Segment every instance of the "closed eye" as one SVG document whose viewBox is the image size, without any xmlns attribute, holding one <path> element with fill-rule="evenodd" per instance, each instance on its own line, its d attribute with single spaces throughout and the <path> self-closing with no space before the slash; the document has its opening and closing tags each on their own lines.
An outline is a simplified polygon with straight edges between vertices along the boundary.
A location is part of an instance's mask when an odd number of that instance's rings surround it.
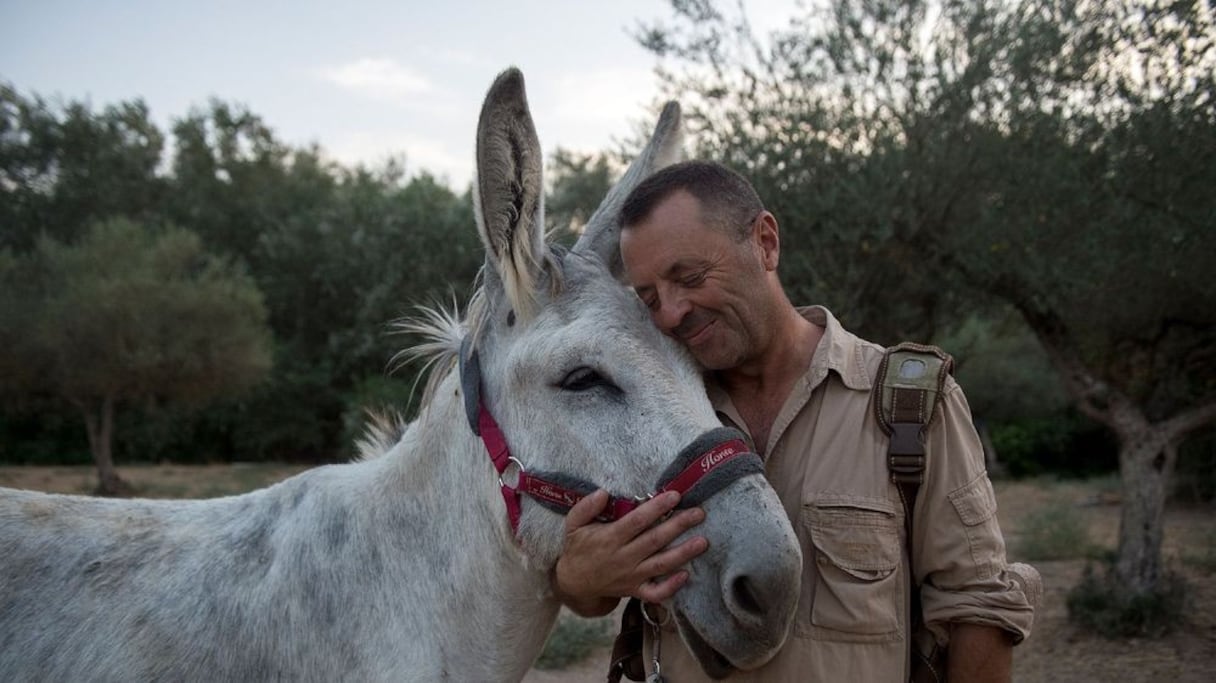
<svg viewBox="0 0 1216 683">
<path fill-rule="evenodd" d="M 584 366 L 575 369 L 566 375 L 559 385 L 563 390 L 580 392 L 599 387 L 611 389 L 619 392 L 619 388 L 608 379 L 597 371 L 589 367 Z"/>
<path fill-rule="evenodd" d="M 692 288 L 700 286 L 705 280 L 708 273 L 704 270 L 697 271 L 683 277 L 679 281 L 682 286 Z"/>
</svg>

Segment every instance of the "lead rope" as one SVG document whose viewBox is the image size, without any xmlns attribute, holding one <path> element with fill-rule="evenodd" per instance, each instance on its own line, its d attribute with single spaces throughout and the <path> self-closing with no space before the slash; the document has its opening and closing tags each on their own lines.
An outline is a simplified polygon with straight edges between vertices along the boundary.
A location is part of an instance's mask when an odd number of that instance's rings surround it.
<svg viewBox="0 0 1216 683">
<path fill-rule="evenodd" d="M 646 677 L 646 683 L 665 683 L 665 679 L 661 676 L 661 665 L 660 660 L 662 636 L 661 627 L 667 624 L 670 619 L 670 612 L 666 612 L 662 622 L 657 622 L 651 617 L 647 608 L 650 603 L 643 603 L 641 610 L 644 620 L 651 626 L 652 632 L 652 672 Z"/>
</svg>

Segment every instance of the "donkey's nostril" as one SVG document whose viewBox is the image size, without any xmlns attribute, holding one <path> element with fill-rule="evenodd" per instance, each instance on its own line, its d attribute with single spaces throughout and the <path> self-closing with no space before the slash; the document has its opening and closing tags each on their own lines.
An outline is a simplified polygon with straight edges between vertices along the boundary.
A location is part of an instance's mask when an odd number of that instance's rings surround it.
<svg viewBox="0 0 1216 683">
<path fill-rule="evenodd" d="M 731 586 L 731 593 L 734 605 L 741 614 L 739 616 L 749 615 L 759 617 L 763 617 L 766 611 L 760 595 L 753 582 L 747 575 L 736 577 Z"/>
</svg>

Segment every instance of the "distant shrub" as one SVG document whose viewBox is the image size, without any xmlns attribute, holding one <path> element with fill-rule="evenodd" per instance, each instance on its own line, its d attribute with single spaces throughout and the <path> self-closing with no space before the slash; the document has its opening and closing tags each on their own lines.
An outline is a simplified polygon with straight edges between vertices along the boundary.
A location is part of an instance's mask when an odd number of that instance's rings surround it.
<svg viewBox="0 0 1216 683">
<path fill-rule="evenodd" d="M 999 461 L 1009 475 L 1016 478 L 1041 475 L 1049 473 L 1072 477 L 1086 477 L 1118 470 L 1117 446 L 1110 434 L 1102 427 L 1070 411 L 1043 417 L 1022 418 L 989 425 L 991 438 Z"/>
<path fill-rule="evenodd" d="M 1183 561 L 1188 565 L 1210 573 L 1216 572 L 1216 530 L 1210 530 L 1201 538 L 1186 548 L 1182 554 Z"/>
<path fill-rule="evenodd" d="M 405 419 L 417 412 L 425 378 L 419 380 L 414 376 L 397 376 L 380 375 L 365 378 L 356 383 L 355 387 L 344 397 L 344 407 L 342 415 L 342 430 L 340 442 L 348 455 L 355 455 L 355 443 L 366 436 L 371 414 L 399 417 Z"/>
<path fill-rule="evenodd" d="M 1072 505 L 1064 503 L 1052 503 L 1030 513 L 1022 521 L 1020 527 L 1021 534 L 1015 548 L 1018 558 L 1028 560 L 1060 560 L 1094 556 L 1100 551 L 1091 541 L 1087 527 L 1077 509 Z"/>
<path fill-rule="evenodd" d="M 539 669 L 562 669 L 584 659 L 596 649 L 610 643 L 613 637 L 612 629 L 613 621 L 610 617 L 587 619 L 568 614 L 562 614 L 534 666 Z"/>
<path fill-rule="evenodd" d="M 1114 581 L 1113 564 L 1105 563 L 1105 570 L 1100 577 L 1091 564 L 1087 566 L 1081 582 L 1068 592 L 1067 605 L 1070 620 L 1106 638 L 1161 637 L 1175 630 L 1183 621 L 1187 586 L 1181 576 L 1168 571 L 1163 577 L 1157 590 L 1142 595 L 1130 595 Z"/>
<path fill-rule="evenodd" d="M 1181 444 L 1174 476 L 1173 498 L 1178 501 L 1192 503 L 1202 503 L 1216 501 L 1216 429 L 1208 429 L 1193 436 Z"/>
</svg>

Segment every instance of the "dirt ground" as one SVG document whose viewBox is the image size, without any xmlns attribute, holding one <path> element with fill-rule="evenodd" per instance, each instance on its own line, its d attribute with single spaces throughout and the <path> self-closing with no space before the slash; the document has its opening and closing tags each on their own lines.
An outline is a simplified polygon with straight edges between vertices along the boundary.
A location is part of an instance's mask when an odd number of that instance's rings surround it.
<svg viewBox="0 0 1216 683">
<path fill-rule="evenodd" d="M 1014 651 L 1014 680 L 1020 683 L 1074 682 L 1081 683 L 1196 683 L 1216 680 L 1216 574 L 1184 559 L 1211 545 L 1216 535 L 1216 508 L 1209 506 L 1172 506 L 1168 511 L 1164 553 L 1171 567 L 1181 572 L 1189 581 L 1189 624 L 1162 640 L 1108 641 L 1068 623 L 1064 597 L 1081 577 L 1086 560 L 1034 561 L 1044 578 L 1045 598 L 1036 617 L 1033 635 Z M 1092 541 L 1108 549 L 1116 546 L 1119 512 L 1116 489 L 1110 482 L 997 482 L 1000 520 L 1011 549 L 1011 560 L 1018 560 L 1019 520 L 1043 506 L 1061 503 L 1075 506 L 1089 527 Z M 273 465 L 193 466 L 161 465 L 119 468 L 122 475 L 149 497 L 201 497 L 231 494 L 266 485 L 300 471 L 303 467 Z M 0 486 L 69 493 L 88 493 L 97 481 L 90 467 L 0 467 Z M 562 671 L 532 671 L 523 679 L 527 683 L 597 683 L 603 681 L 606 649 Z"/>
</svg>

